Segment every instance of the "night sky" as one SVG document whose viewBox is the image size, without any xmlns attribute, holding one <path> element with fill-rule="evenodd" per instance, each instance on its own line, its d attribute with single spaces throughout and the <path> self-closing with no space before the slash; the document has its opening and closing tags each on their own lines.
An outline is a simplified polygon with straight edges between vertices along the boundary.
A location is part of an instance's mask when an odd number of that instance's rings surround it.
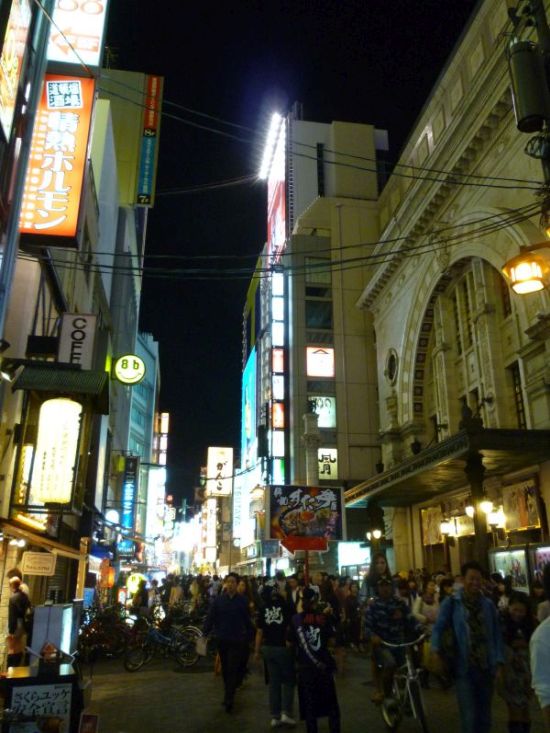
<svg viewBox="0 0 550 733">
<path fill-rule="evenodd" d="M 146 269 L 171 268 L 170 278 L 145 276 L 141 309 L 141 329 L 152 332 L 161 345 L 161 409 L 172 413 L 169 455 L 169 490 L 177 496 L 191 496 L 209 445 L 239 445 L 242 310 L 249 277 L 230 276 L 227 269 L 252 269 L 266 235 L 265 186 L 253 181 L 231 187 L 209 188 L 211 184 L 252 175 L 257 171 L 265 129 L 273 109 L 285 114 L 295 100 L 303 103 L 304 119 L 328 123 L 334 120 L 370 123 L 390 131 L 390 159 L 395 160 L 476 3 L 472 0 L 203 0 L 165 0 L 149 3 L 142 0 L 111 0 L 108 41 L 115 68 L 164 75 L 164 116 L 162 122 L 156 204 L 149 216 Z M 235 136 L 237 140 L 217 134 L 216 130 Z M 191 126 L 188 122 L 204 126 L 207 130 Z M 211 116 L 202 118 L 189 110 Z"/>
</svg>

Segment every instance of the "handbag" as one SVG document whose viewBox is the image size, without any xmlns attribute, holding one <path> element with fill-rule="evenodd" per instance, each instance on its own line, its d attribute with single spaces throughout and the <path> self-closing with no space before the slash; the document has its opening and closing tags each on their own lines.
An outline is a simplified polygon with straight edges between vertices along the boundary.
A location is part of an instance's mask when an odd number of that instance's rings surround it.
<svg viewBox="0 0 550 733">
<path fill-rule="evenodd" d="M 200 656 L 206 656 L 207 654 L 208 639 L 204 636 L 201 636 L 196 639 L 195 646 L 196 653 Z"/>
</svg>

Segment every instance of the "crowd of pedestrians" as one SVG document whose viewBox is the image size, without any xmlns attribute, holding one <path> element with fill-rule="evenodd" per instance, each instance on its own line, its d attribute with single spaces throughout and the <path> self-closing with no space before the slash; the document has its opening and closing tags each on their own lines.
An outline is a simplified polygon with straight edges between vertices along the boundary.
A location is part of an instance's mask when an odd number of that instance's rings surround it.
<svg viewBox="0 0 550 733">
<path fill-rule="evenodd" d="M 394 671 L 404 663 L 404 651 L 384 645 L 404 643 L 423 636 L 415 657 L 425 688 L 436 682 L 444 687 L 455 686 L 462 733 L 488 733 L 491 729 L 491 710 L 495 691 L 507 703 L 509 733 L 530 733 L 530 711 L 537 697 L 550 733 L 550 566 L 545 567 L 543 580 L 535 586 L 532 598 L 513 590 L 509 579 L 485 574 L 476 562 L 467 563 L 455 577 L 445 568 L 432 576 L 425 571 L 411 571 L 392 574 L 383 553 L 375 554 L 369 572 L 360 582 L 315 571 L 307 581 L 302 571 L 287 578 L 279 571 L 274 578 L 240 576 L 231 572 L 224 578 L 206 576 L 166 577 L 159 586 L 139 587 L 137 604 L 158 603 L 168 611 L 183 602 L 205 612 L 204 633 L 216 637 L 224 689 L 223 704 L 228 714 L 233 710 L 236 692 L 244 682 L 250 665 L 257 662 L 263 669 L 268 690 L 270 726 L 295 726 L 294 697 L 297 690 L 299 717 L 305 721 L 307 733 L 317 733 L 317 718 L 327 717 L 330 733 L 340 732 L 340 714 L 334 676 L 345 674 L 347 649 L 370 655 L 375 688 L 371 700 L 379 705 L 391 694 Z"/>
</svg>

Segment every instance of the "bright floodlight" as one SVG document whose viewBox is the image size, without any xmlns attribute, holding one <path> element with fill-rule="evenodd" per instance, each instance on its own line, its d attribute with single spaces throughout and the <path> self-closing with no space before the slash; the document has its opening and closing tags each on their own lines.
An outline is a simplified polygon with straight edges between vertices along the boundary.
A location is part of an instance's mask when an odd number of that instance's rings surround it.
<svg viewBox="0 0 550 733">
<path fill-rule="evenodd" d="M 273 113 L 266 141 L 261 165 L 259 173 L 259 178 L 264 180 L 267 179 L 271 165 L 281 126 L 283 119 L 279 113 Z"/>
</svg>

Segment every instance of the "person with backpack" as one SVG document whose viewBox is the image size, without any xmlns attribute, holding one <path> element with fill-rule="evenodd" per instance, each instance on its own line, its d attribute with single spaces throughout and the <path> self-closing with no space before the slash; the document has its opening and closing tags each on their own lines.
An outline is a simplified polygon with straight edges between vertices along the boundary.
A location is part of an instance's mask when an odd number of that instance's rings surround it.
<svg viewBox="0 0 550 733">
<path fill-rule="evenodd" d="M 501 675 L 504 662 L 504 648 L 500 624 L 496 608 L 492 601 L 482 594 L 483 575 L 481 566 L 474 560 L 462 566 L 463 587 L 441 603 L 439 614 L 433 628 L 431 648 L 436 660 L 441 660 L 447 646 L 446 654 L 455 680 L 461 726 L 461 733 L 489 733 L 491 726 L 491 708 L 496 675 Z M 451 640 L 445 642 L 446 636 Z"/>
</svg>

